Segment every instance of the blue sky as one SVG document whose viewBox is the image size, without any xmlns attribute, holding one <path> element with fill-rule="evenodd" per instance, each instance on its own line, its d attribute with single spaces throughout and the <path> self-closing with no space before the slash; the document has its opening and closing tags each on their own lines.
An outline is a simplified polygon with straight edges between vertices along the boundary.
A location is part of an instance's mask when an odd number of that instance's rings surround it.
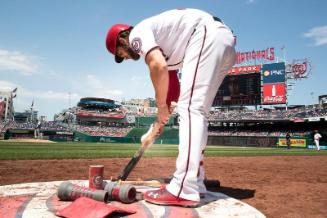
<svg viewBox="0 0 327 218">
<path fill-rule="evenodd" d="M 327 17 L 326 13 L 327 1 L 321 0 L 199 0 L 134 1 L 84 0 L 77 1 L 53 0 L 0 0 L 0 89 L 13 89 L 18 86 L 17 97 L 14 102 L 16 111 L 22 111 L 29 108 L 34 98 L 34 104 L 40 115 L 46 115 L 50 121 L 54 114 L 77 103 L 80 98 L 88 96 L 112 98 L 119 101 L 123 99 L 153 97 L 154 93 L 147 68 L 143 60 L 137 62 L 129 61 L 122 64 L 116 64 L 112 56 L 107 53 L 104 42 L 108 28 L 115 23 L 127 23 L 133 25 L 144 19 L 169 9 L 180 8 L 196 8 L 204 10 L 223 19 L 226 24 L 232 28 L 238 37 L 237 51 L 263 50 L 269 47 L 275 47 L 276 56 L 283 58 L 281 48 L 285 46 L 286 61 L 291 62 L 295 59 L 307 58 L 311 61 L 312 73 L 309 79 L 296 81 L 293 89 L 289 94 L 289 104 L 309 104 L 316 103 L 319 95 L 327 94 Z"/>
</svg>

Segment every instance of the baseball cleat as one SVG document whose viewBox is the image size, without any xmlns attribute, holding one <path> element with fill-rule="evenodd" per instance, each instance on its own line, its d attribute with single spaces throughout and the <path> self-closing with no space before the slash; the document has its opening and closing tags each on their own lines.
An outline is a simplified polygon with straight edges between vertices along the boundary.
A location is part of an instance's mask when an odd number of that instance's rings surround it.
<svg viewBox="0 0 327 218">
<path fill-rule="evenodd" d="M 172 206 L 191 207 L 196 207 L 198 206 L 200 202 L 196 201 L 189 200 L 178 197 L 175 196 L 168 192 L 165 187 L 162 187 L 161 189 L 153 191 L 148 191 L 144 193 L 144 200 L 148 201 L 147 202 L 159 205 Z"/>
</svg>

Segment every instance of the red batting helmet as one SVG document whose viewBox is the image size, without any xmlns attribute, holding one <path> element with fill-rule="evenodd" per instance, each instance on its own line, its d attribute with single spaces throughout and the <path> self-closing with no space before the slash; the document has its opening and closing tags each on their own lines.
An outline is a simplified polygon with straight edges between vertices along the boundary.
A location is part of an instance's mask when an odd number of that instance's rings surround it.
<svg viewBox="0 0 327 218">
<path fill-rule="evenodd" d="M 114 55 L 115 55 L 115 60 L 117 63 L 121 63 L 124 59 L 116 55 L 116 52 L 118 35 L 122 32 L 131 28 L 133 27 L 125 24 L 114 24 L 109 30 L 106 37 L 106 46 L 108 51 Z"/>
</svg>

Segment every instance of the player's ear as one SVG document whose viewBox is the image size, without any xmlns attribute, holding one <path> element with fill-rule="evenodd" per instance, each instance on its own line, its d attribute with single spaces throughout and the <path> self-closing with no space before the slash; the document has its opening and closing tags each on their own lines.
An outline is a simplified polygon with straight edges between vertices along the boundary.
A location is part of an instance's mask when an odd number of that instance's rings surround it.
<svg viewBox="0 0 327 218">
<path fill-rule="evenodd" d="M 123 46 L 128 46 L 129 45 L 129 41 L 128 38 L 123 37 L 119 37 L 118 40 L 119 40 L 119 44 Z"/>
</svg>

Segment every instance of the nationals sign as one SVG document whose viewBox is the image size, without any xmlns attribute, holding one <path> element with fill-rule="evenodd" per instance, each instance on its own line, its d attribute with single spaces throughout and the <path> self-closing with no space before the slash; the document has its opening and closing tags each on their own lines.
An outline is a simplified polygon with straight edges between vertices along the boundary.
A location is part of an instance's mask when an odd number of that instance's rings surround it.
<svg viewBox="0 0 327 218">
<path fill-rule="evenodd" d="M 311 63 L 306 59 L 302 60 L 294 60 L 292 64 L 288 64 L 287 67 L 286 71 L 287 73 L 287 79 L 297 79 L 308 78 L 308 76 L 311 72 Z"/>
<path fill-rule="evenodd" d="M 245 52 L 237 52 L 236 55 L 236 64 L 241 64 L 239 63 L 255 60 L 262 59 L 270 61 L 274 61 L 275 57 L 275 52 L 273 47 L 271 48 L 267 48 L 266 50 L 262 50 L 254 51 L 256 50 Z"/>
<path fill-rule="evenodd" d="M 274 84 L 263 84 L 263 100 L 262 104 L 286 104 L 286 90 L 285 83 L 276 83 Z"/>
<path fill-rule="evenodd" d="M 228 75 L 246 74 L 249 73 L 260 73 L 261 71 L 261 65 L 253 65 L 251 66 L 247 66 L 235 67 L 231 68 L 228 72 Z"/>
</svg>

